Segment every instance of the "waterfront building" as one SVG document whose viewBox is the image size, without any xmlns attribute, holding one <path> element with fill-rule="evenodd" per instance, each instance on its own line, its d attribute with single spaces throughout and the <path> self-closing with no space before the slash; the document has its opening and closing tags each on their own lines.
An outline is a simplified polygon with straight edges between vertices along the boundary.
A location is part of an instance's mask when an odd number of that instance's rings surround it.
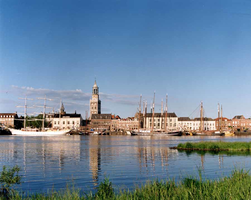
<svg viewBox="0 0 251 200">
<path fill-rule="evenodd" d="M 15 120 L 19 118 L 18 117 L 17 113 L 0 113 L 0 124 L 2 124 L 8 127 L 12 127 L 13 129 L 18 123 L 19 122 Z"/>
<path fill-rule="evenodd" d="M 75 110 L 75 113 L 66 113 L 65 110 L 63 103 L 62 102 L 61 107 L 59 113 L 52 113 L 46 114 L 46 121 L 48 121 L 53 129 L 79 129 L 81 125 L 82 127 L 83 120 L 81 114 L 77 114 Z"/>
<path fill-rule="evenodd" d="M 154 122 L 153 131 L 164 131 L 165 129 L 164 125 L 165 119 L 165 114 L 161 113 L 154 113 L 154 118 L 153 116 L 152 118 L 152 113 L 145 113 L 143 117 L 143 128 L 146 129 L 151 130 L 152 126 L 152 119 L 153 117 Z M 174 113 L 167 113 L 167 117 L 166 130 L 169 131 L 176 131 L 178 128 L 178 118 L 176 114 Z"/>
<path fill-rule="evenodd" d="M 250 131 L 251 127 L 251 119 L 247 119 L 242 115 L 239 115 L 235 116 L 232 120 L 232 127 L 237 130 L 245 130 L 249 129 Z"/>
<path fill-rule="evenodd" d="M 97 131 L 100 130 L 100 131 L 105 130 L 110 130 L 111 123 L 112 117 L 112 115 L 110 114 L 92 114 L 90 127 L 92 128 L 89 128 Z"/>
<path fill-rule="evenodd" d="M 95 114 L 101 114 L 101 100 L 99 98 L 99 88 L 96 83 L 96 79 L 93 87 L 92 90 L 92 98 L 90 100 L 90 118 L 92 118 L 92 115 Z"/>
<path fill-rule="evenodd" d="M 178 120 L 178 125 L 179 129 L 187 131 L 198 130 L 196 131 L 200 130 L 201 124 L 201 119 L 199 118 L 191 119 L 188 117 L 179 117 Z M 214 120 L 211 118 L 203 118 L 203 124 L 204 130 L 211 131 L 216 130 L 215 120 Z"/>
<path fill-rule="evenodd" d="M 118 118 L 116 115 L 116 117 L 112 119 L 111 124 L 111 129 L 112 131 L 125 130 L 123 131 L 131 130 L 129 131 L 138 129 L 139 121 L 138 122 L 137 118 L 133 117 L 129 117 L 124 119 Z"/>
<path fill-rule="evenodd" d="M 215 121 L 216 129 L 219 130 L 229 130 L 231 128 L 232 124 L 232 123 L 231 119 L 229 119 L 225 117 L 218 117 L 220 118 L 216 118 Z"/>
</svg>

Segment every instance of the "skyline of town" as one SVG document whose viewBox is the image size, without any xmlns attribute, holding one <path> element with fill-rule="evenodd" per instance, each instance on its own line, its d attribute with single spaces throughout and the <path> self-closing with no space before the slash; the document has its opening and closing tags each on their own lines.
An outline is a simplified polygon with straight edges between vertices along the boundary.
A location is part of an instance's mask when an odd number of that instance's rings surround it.
<svg viewBox="0 0 251 200">
<path fill-rule="evenodd" d="M 30 107 L 33 112 L 27 112 L 27 115 L 31 116 L 32 115 L 37 115 L 43 112 L 38 110 L 42 110 L 42 108 L 37 108 L 43 106 L 44 101 L 39 100 L 38 97 L 34 96 L 37 92 L 33 92 L 34 88 L 24 88 L 24 87 L 20 89 L 32 91 L 28 95 L 26 93 L 28 110 Z M 138 102 L 134 102 L 135 105 L 131 104 L 136 108 L 134 114 L 126 116 L 117 112 L 111 113 L 113 112 L 106 112 L 107 108 L 103 108 L 101 105 L 101 114 L 107 113 L 108 114 L 118 115 L 122 118 L 132 117 L 138 112 L 140 103 L 140 97 L 141 99 L 141 111 L 143 114 L 144 104 L 146 101 L 147 105 L 147 112 L 150 113 L 152 112 L 152 105 L 153 99 L 150 103 L 143 99 L 142 100 L 142 95 L 136 96 L 135 94 L 135 99 L 138 98 Z M 67 100 L 65 104 L 62 98 L 58 98 L 52 99 L 48 96 L 49 92 L 42 89 L 38 89 L 44 91 L 43 95 L 39 96 L 43 97 L 47 95 L 46 113 L 58 113 L 62 105 L 62 104 L 67 105 Z M 91 109 L 90 101 L 92 98 L 92 92 L 85 96 L 87 100 L 89 95 L 90 96 L 89 100 L 86 105 L 87 109 L 82 113 L 77 110 L 76 107 L 72 110 L 68 111 L 66 106 L 67 113 L 72 113 L 76 112 L 82 115 L 82 118 L 85 119 L 87 111 L 88 115 L 88 119 L 91 115 Z M 198 105 L 190 114 L 183 116 L 178 115 L 176 111 L 169 110 L 169 103 L 168 105 L 168 113 L 176 113 L 178 117 L 188 117 L 192 119 L 200 117 L 200 105 L 201 101 Z M 19 105 L 15 106 L 15 111 L 12 110 L 14 109 L 6 108 L 11 111 L 6 112 L 2 109 L 5 113 L 13 113 L 17 112 L 18 116 L 24 116 L 22 104 Z M 162 106 L 161 107 L 161 102 L 156 102 L 155 98 L 155 113 L 165 112 L 165 106 L 166 99 L 163 98 L 161 101 L 163 101 L 163 110 L 161 110 Z M 204 110 L 204 117 L 214 119 L 218 117 L 218 109 L 220 104 L 217 104 L 217 116 L 208 116 Z M 103 94 L 98 92 L 99 99 L 103 102 L 102 97 L 106 100 L 108 95 Z M 243 115 L 246 118 L 250 118 L 250 116 L 246 116 L 242 114 L 237 114 L 232 117 L 225 116 L 224 111 L 222 116 L 231 119 L 237 116 Z M 19 98 L 19 103 L 23 103 L 25 98 Z M 83 92 L 80 90 L 75 90 L 77 91 L 72 91 L 72 93 L 76 92 L 81 94 Z M 55 103 L 55 99 L 59 100 L 60 103 Z M 11 87 L 17 88 L 17 86 L 13 86 Z M 56 106 L 53 106 L 47 104 L 52 104 Z M 169 98 L 167 94 L 168 99 L 168 103 L 169 102 Z M 34 101 L 38 102 L 40 103 L 34 103 Z M 35 98 L 29 98 L 33 96 Z M 96 78 L 95 83 L 96 85 Z M 33 110 L 36 109 L 36 111 Z M 99 91 L 99 86 L 98 89 Z"/>
</svg>

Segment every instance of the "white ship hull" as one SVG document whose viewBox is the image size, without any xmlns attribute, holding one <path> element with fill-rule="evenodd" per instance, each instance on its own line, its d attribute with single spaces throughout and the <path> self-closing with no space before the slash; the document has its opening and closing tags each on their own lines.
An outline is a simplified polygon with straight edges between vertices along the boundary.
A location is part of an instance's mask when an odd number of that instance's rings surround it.
<svg viewBox="0 0 251 200">
<path fill-rule="evenodd" d="M 50 131 L 52 130 L 44 131 L 28 131 L 22 130 L 12 129 L 8 129 L 11 131 L 12 135 L 29 136 L 55 136 L 64 135 L 68 132 L 71 130 L 60 130 Z"/>
</svg>

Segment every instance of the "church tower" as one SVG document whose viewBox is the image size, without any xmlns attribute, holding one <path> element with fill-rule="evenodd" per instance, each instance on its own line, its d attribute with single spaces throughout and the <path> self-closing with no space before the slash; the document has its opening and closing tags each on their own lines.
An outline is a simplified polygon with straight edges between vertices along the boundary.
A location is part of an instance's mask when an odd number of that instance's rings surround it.
<svg viewBox="0 0 251 200">
<path fill-rule="evenodd" d="M 92 99 L 90 101 L 90 117 L 92 117 L 92 114 L 101 114 L 101 101 L 99 99 L 99 88 L 96 83 L 96 79 L 93 87 L 92 90 Z"/>
</svg>

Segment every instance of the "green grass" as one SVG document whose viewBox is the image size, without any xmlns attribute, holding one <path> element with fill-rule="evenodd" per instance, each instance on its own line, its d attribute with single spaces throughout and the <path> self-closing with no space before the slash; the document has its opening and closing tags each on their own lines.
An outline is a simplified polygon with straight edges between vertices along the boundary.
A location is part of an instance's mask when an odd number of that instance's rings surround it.
<svg viewBox="0 0 251 200">
<path fill-rule="evenodd" d="M 216 142 L 202 142 L 192 143 L 188 142 L 186 143 L 182 143 L 178 144 L 177 149 L 194 150 L 202 150 L 221 151 L 250 151 L 251 149 L 251 142 L 224 142 L 218 141 Z"/>
<path fill-rule="evenodd" d="M 165 181 L 156 181 L 150 182 L 140 187 L 136 187 L 133 191 L 125 190 L 115 193 L 111 182 L 107 179 L 99 185 L 95 194 L 93 193 L 88 193 L 84 195 L 82 191 L 72 188 L 67 188 L 63 191 L 59 192 L 53 192 L 46 194 L 39 194 L 28 197 L 22 197 L 21 193 L 14 193 L 10 199 L 21 200 L 21 199 L 32 200 L 54 200 L 58 199 L 63 200 L 78 200 L 82 199 L 93 200 L 105 199 L 124 200 L 136 200 L 140 199 L 145 200 L 165 199 L 169 200 L 174 199 L 197 199 L 205 200 L 218 199 L 250 199 L 251 193 L 251 175 L 247 172 L 243 170 L 234 170 L 230 176 L 222 178 L 218 180 L 208 180 L 202 181 L 201 175 L 199 179 L 191 177 L 187 177 L 180 182 L 176 183 L 172 180 L 164 182 Z"/>
</svg>

